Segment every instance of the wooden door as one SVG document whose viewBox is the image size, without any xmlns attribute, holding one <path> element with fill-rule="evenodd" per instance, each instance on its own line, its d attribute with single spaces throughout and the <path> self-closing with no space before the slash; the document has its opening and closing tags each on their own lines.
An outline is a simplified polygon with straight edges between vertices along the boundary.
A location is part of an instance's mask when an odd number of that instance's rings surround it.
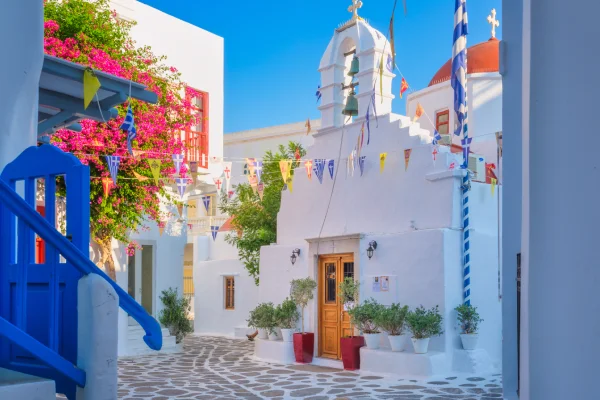
<svg viewBox="0 0 600 400">
<path fill-rule="evenodd" d="M 352 255 L 336 255 L 334 256 L 321 256 L 319 265 L 319 355 L 323 357 L 335 359 L 341 359 L 340 338 L 344 336 L 351 336 L 352 334 L 350 327 L 349 316 L 343 309 L 343 302 L 338 295 L 338 285 L 347 277 L 354 278 L 354 264 Z"/>
</svg>

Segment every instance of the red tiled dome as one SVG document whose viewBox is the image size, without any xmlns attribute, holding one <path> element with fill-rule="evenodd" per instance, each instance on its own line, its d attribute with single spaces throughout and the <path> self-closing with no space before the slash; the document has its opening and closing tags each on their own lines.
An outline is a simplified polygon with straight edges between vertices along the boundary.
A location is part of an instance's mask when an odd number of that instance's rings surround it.
<svg viewBox="0 0 600 400">
<path fill-rule="evenodd" d="M 499 40 L 495 38 L 492 38 L 486 42 L 480 43 L 468 48 L 467 55 L 467 62 L 468 74 L 476 73 L 497 72 L 499 71 Z M 439 69 L 430 82 L 428 86 L 431 86 L 446 81 L 450 80 L 452 60 L 450 59 Z"/>
</svg>

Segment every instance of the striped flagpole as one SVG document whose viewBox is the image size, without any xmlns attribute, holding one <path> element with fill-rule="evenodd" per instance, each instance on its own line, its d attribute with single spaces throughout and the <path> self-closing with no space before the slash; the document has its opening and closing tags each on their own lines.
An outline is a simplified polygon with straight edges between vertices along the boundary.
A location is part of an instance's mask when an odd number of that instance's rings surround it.
<svg viewBox="0 0 600 400">
<path fill-rule="evenodd" d="M 462 138 L 464 160 L 462 168 L 467 172 L 463 179 L 461 188 L 463 231 L 463 239 L 462 243 L 463 257 L 463 296 L 464 304 L 470 305 L 471 280 L 470 277 L 470 249 L 469 226 L 469 200 L 470 178 L 468 168 L 468 160 L 470 140 L 468 136 L 468 114 L 467 81 L 467 45 L 468 23 L 466 0 L 455 0 L 454 28 L 453 39 L 452 73 L 451 82 L 454 92 L 454 108 L 457 120 L 457 129 L 454 134 L 458 135 L 463 134 L 463 140 Z"/>
</svg>

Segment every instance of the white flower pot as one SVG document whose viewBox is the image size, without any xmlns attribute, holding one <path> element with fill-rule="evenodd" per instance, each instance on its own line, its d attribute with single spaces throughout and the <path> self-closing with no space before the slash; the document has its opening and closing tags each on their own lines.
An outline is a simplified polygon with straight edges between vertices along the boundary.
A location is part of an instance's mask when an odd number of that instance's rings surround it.
<svg viewBox="0 0 600 400">
<path fill-rule="evenodd" d="M 283 342 L 293 342 L 293 337 L 294 329 L 286 329 L 282 328 L 281 330 L 282 338 Z"/>
<path fill-rule="evenodd" d="M 461 334 L 460 336 L 461 338 L 463 349 L 468 350 L 473 350 L 476 348 L 478 340 L 478 334 Z"/>
<path fill-rule="evenodd" d="M 399 352 L 404 351 L 407 335 L 395 335 L 397 336 L 388 335 L 388 339 L 390 343 L 391 349 L 394 352 Z"/>
<path fill-rule="evenodd" d="M 363 334 L 366 343 L 366 347 L 370 349 L 379 349 L 380 335 L 379 333 L 374 333 L 376 334 Z"/>
<path fill-rule="evenodd" d="M 430 338 L 426 338 L 422 339 L 411 338 L 413 345 L 415 354 L 423 354 L 427 353 L 428 349 L 428 346 Z"/>
<path fill-rule="evenodd" d="M 266 340 L 268 336 L 268 334 L 267 330 L 263 328 L 259 328 L 258 331 L 258 338 L 264 340 Z"/>
<path fill-rule="evenodd" d="M 273 331 L 268 333 L 268 340 L 273 341 L 277 341 L 279 338 L 276 330 Z"/>
</svg>

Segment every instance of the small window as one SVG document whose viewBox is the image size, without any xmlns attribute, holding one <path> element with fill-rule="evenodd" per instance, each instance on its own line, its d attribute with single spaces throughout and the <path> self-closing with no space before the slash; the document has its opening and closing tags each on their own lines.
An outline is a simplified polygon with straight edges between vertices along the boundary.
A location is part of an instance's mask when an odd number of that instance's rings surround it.
<svg viewBox="0 0 600 400">
<path fill-rule="evenodd" d="M 337 283 L 336 278 L 336 263 L 327 263 L 325 267 L 325 304 L 331 304 L 336 302 Z"/>
<path fill-rule="evenodd" d="M 229 277 L 225 277 L 225 309 L 232 310 L 235 308 L 235 284 L 234 277 L 230 276 Z"/>
<path fill-rule="evenodd" d="M 436 113 L 436 129 L 440 135 L 445 135 L 449 134 L 449 110 L 445 110 Z"/>
</svg>

